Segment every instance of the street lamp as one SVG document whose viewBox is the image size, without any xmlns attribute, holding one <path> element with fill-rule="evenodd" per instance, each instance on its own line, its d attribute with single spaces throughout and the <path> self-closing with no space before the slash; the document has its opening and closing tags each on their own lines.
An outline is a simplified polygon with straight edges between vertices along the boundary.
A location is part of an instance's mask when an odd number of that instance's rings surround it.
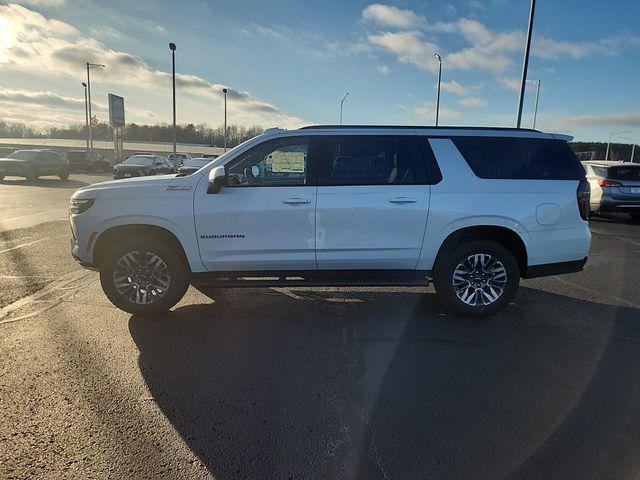
<svg viewBox="0 0 640 480">
<path fill-rule="evenodd" d="M 173 147 L 173 162 L 174 170 L 178 171 L 177 170 L 178 166 L 177 162 L 176 145 L 176 98 L 175 75 L 175 53 L 176 47 L 175 43 L 169 43 L 169 47 L 172 53 L 172 95 L 173 117 L 172 131 Z"/>
<path fill-rule="evenodd" d="M 224 100 L 224 152 L 228 151 L 227 150 L 227 92 L 228 92 L 227 88 L 223 88 Z"/>
<path fill-rule="evenodd" d="M 433 55 L 437 58 L 438 62 L 438 73 L 437 94 L 436 107 L 435 126 L 438 126 L 439 118 L 439 109 L 440 99 L 441 83 L 442 61 L 441 56 L 437 53 Z"/>
<path fill-rule="evenodd" d="M 527 35 L 526 43 L 523 62 L 523 66 L 521 80 L 521 84 L 518 104 L 517 117 L 517 128 L 521 128 L 521 121 L 524 98 L 525 89 L 528 65 L 530 50 L 534 16 L 535 4 L 535 0 L 531 0 L 529 17 Z"/>
<path fill-rule="evenodd" d="M 637 139 L 626 137 L 620 137 L 633 142 L 632 145 L 632 149 L 631 153 L 630 162 L 633 163 L 634 156 Z"/>
<path fill-rule="evenodd" d="M 536 96 L 535 103 L 533 120 L 533 124 L 532 128 L 535 129 L 536 123 L 537 114 L 539 97 L 541 82 L 540 80 L 528 80 L 527 82 L 530 84 L 536 85 Z"/>
<path fill-rule="evenodd" d="M 632 133 L 629 131 L 619 131 L 617 132 L 613 132 L 609 134 L 605 158 L 605 161 L 609 161 L 608 160 L 610 149 L 611 138 L 614 136 L 627 133 Z"/>
<path fill-rule="evenodd" d="M 342 125 L 343 117 L 343 105 L 346 99 L 349 94 L 349 92 L 346 92 L 340 102 L 340 117 L 339 124 Z"/>
<path fill-rule="evenodd" d="M 91 152 L 93 150 L 92 127 L 91 122 L 92 122 L 91 99 L 90 74 L 90 70 L 96 68 L 106 68 L 106 65 L 101 64 L 97 64 L 86 62 L 87 76 L 87 82 L 88 104 L 88 112 L 89 122 L 88 126 L 89 148 Z"/>
<path fill-rule="evenodd" d="M 90 143 L 89 138 L 89 122 L 88 109 L 87 88 L 87 83 L 83 82 L 81 82 L 84 89 L 85 111 L 85 116 L 87 131 L 87 151 L 89 151 L 89 147 Z"/>
</svg>

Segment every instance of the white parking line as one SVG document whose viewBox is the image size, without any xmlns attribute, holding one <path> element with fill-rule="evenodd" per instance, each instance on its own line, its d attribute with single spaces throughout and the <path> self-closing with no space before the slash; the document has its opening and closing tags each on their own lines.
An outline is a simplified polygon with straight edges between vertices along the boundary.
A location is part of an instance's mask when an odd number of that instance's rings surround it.
<svg viewBox="0 0 640 480">
<path fill-rule="evenodd" d="M 37 240 L 29 242 L 19 245 L 3 250 L 0 251 L 0 254 L 15 250 L 35 244 L 36 244 L 45 240 L 46 240 L 46 238 L 42 238 Z"/>
</svg>

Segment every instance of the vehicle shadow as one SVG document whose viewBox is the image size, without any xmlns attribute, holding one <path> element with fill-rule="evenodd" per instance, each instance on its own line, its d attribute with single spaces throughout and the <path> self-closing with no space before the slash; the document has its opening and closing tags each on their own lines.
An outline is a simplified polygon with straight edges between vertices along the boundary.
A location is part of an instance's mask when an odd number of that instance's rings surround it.
<svg viewBox="0 0 640 480">
<path fill-rule="evenodd" d="M 39 177 L 35 182 L 30 182 L 23 178 L 8 178 L 6 177 L 2 180 L 0 180 L 0 185 L 11 185 L 18 186 L 39 187 L 56 188 L 69 189 L 75 189 L 89 185 L 90 183 L 71 178 L 66 180 L 62 180 L 56 177 Z"/>
<path fill-rule="evenodd" d="M 164 317 L 131 317 L 128 329 L 140 352 L 139 368 L 156 403 L 190 448 L 216 478 L 426 478 L 485 478 L 520 477 L 591 478 L 618 459 L 638 450 L 640 429 L 629 430 L 639 419 L 640 397 L 640 311 L 575 299 L 530 288 L 521 288 L 516 305 L 487 320 L 471 320 L 448 315 L 436 297 L 417 290 L 393 292 L 384 289 L 314 290 L 258 290 L 208 291 L 211 304 L 182 306 Z"/>
<path fill-rule="evenodd" d="M 639 224 L 639 222 L 631 219 L 629 215 L 624 213 L 605 213 L 607 214 L 591 215 L 590 218 L 590 222 L 601 223 L 617 223 L 637 225 Z"/>
</svg>

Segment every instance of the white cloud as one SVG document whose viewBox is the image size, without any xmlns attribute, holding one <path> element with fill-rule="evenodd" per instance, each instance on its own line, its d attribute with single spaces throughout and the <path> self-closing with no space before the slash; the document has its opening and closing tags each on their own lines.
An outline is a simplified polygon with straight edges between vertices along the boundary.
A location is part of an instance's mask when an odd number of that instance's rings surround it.
<svg viewBox="0 0 640 480">
<path fill-rule="evenodd" d="M 410 31 L 404 32 L 383 32 L 379 34 L 369 35 L 368 40 L 374 45 L 383 48 L 397 55 L 399 60 L 404 63 L 412 64 L 424 70 L 433 72 L 437 70 L 437 62 L 434 57 L 434 53 L 438 51 L 438 46 L 430 42 L 422 40 L 420 32 Z"/>
<path fill-rule="evenodd" d="M 441 82 L 441 89 L 447 92 L 457 95 L 462 96 L 469 95 L 473 92 L 479 88 L 476 86 L 466 86 L 462 85 L 453 79 L 452 81 L 446 82 Z"/>
<path fill-rule="evenodd" d="M 125 51 L 113 50 L 95 39 L 82 37 L 79 31 L 69 24 L 55 19 L 47 19 L 43 15 L 18 5 L 0 5 L 0 66 L 4 72 L 38 79 L 37 83 L 49 86 L 56 84 L 63 90 L 69 90 L 69 80 L 78 81 L 83 77 L 85 61 L 107 64 L 107 69 L 93 70 L 92 85 L 108 85 L 133 101 L 126 104 L 145 118 L 132 118 L 136 121 L 157 121 L 158 110 L 167 108 L 164 100 L 170 96 L 171 76 L 169 72 L 153 69 L 140 57 Z M 222 105 L 222 88 L 228 88 L 229 109 L 234 112 L 234 119 L 237 123 L 289 126 L 297 126 L 304 123 L 301 119 L 288 114 L 272 104 L 254 97 L 248 92 L 230 88 L 195 75 L 177 74 L 176 85 L 182 101 L 179 107 L 179 113 L 187 112 L 189 117 L 206 118 L 202 105 L 208 105 L 207 112 L 214 105 Z M 17 92 L 18 86 L 13 85 L 12 96 L 23 95 L 25 101 L 57 102 L 61 104 L 70 101 L 68 96 L 46 92 Z M 4 108 L 3 116 L 16 116 L 17 111 Z"/>
<path fill-rule="evenodd" d="M 532 54 L 540 58 L 547 59 L 557 59 L 565 57 L 578 58 L 583 58 L 593 54 L 609 55 L 609 56 L 618 54 L 626 48 L 640 46 L 640 37 L 625 33 L 611 37 L 603 38 L 597 41 L 592 41 L 572 42 L 556 40 L 548 37 L 541 36 L 533 38 Z"/>
<path fill-rule="evenodd" d="M 362 13 L 362 18 L 367 21 L 387 27 L 403 29 L 407 29 L 418 28 L 426 23 L 425 17 L 417 14 L 411 10 L 401 9 L 393 6 L 380 4 L 371 4 L 364 9 Z"/>
<path fill-rule="evenodd" d="M 498 80 L 501 85 L 509 89 L 517 92 L 520 90 L 521 84 L 521 79 L 517 77 L 502 77 L 498 78 Z"/>
<path fill-rule="evenodd" d="M 56 7 L 64 5 L 66 2 L 66 0 L 17 0 L 15 3 L 27 5 L 37 7 Z"/>
<path fill-rule="evenodd" d="M 379 73 L 383 75 L 388 75 L 390 72 L 390 68 L 385 65 L 378 65 L 376 68 Z"/>
<path fill-rule="evenodd" d="M 466 98 L 459 99 L 458 102 L 460 104 L 467 107 L 484 107 L 488 105 L 488 102 L 484 99 L 477 97 L 464 97 Z"/>
<path fill-rule="evenodd" d="M 640 112 L 621 112 L 619 113 L 608 113 L 593 115 L 589 114 L 563 117 L 556 119 L 553 123 L 564 124 L 568 124 L 576 126 L 611 126 L 632 127 L 636 127 L 640 126 Z"/>
<path fill-rule="evenodd" d="M 485 8 L 484 4 L 481 2 L 477 0 L 469 0 L 468 4 L 471 8 L 479 11 L 483 11 Z"/>
<path fill-rule="evenodd" d="M 431 101 L 414 106 L 407 106 L 400 104 L 396 104 L 402 109 L 416 116 L 420 121 L 426 121 L 430 123 L 435 121 L 435 103 Z M 459 111 L 445 107 L 441 105 L 439 111 L 439 120 L 455 119 L 460 118 L 461 114 Z"/>
</svg>

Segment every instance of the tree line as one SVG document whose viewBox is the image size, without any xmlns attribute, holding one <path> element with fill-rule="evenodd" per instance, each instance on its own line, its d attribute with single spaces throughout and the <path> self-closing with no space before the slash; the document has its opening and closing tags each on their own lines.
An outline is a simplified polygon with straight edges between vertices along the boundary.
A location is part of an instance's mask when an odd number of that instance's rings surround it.
<svg viewBox="0 0 640 480">
<path fill-rule="evenodd" d="M 36 127 L 21 122 L 9 122 L 0 120 L 0 138 L 41 138 L 74 139 L 83 140 L 87 138 L 86 126 L 81 124 L 59 127 L 52 126 L 44 128 Z M 176 142 L 183 143 L 201 144 L 222 147 L 224 143 L 224 128 L 221 126 L 213 128 L 205 124 L 185 124 L 176 126 Z M 172 126 L 168 124 L 142 125 L 131 123 L 123 128 L 123 140 L 128 141 L 173 142 Z M 261 126 L 250 126 L 228 125 L 227 130 L 227 146 L 232 147 L 264 132 Z M 109 124 L 100 123 L 92 128 L 92 136 L 94 140 L 113 140 L 113 129 Z"/>
</svg>

